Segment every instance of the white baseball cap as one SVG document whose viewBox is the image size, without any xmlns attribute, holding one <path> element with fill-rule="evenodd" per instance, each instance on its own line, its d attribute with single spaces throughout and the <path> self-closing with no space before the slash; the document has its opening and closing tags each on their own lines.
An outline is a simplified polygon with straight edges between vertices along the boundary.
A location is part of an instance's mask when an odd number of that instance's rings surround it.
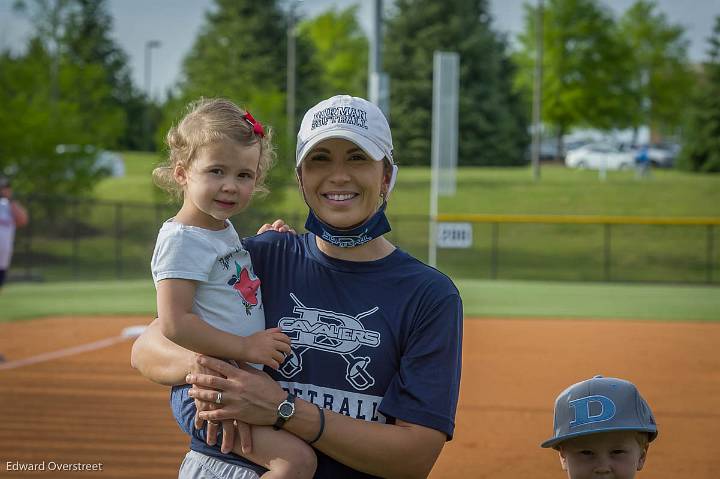
<svg viewBox="0 0 720 479">
<path fill-rule="evenodd" d="M 393 149 L 391 132 L 387 120 L 381 110 L 374 104 L 364 99 L 347 95 L 337 95 L 320 102 L 309 110 L 303 118 L 297 138 L 296 161 L 296 166 L 300 165 L 302 161 L 315 145 L 324 140 L 334 138 L 343 138 L 356 144 L 375 160 L 380 161 L 386 157 L 393 164 Z"/>
</svg>

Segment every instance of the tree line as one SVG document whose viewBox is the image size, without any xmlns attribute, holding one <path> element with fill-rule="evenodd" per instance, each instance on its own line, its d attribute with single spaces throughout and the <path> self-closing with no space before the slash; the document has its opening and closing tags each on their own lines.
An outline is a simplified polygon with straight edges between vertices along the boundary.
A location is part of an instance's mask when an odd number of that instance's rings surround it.
<svg viewBox="0 0 720 479">
<path fill-rule="evenodd" d="M 286 1 L 268 0 L 261 6 L 249 0 L 215 0 L 190 51 L 184 57 L 179 81 L 155 102 L 132 81 L 128 56 L 112 37 L 113 23 L 107 0 L 15 0 L 16 14 L 28 18 L 34 30 L 23 53 L 0 52 L 0 171 L 14 173 L 18 190 L 79 196 L 90 192 L 99 175 L 80 158 L 68 165 L 57 153 L 57 145 L 86 145 L 115 150 L 161 150 L 164 134 L 188 101 L 201 97 L 225 96 L 245 106 L 274 128 L 281 162 L 293 157 L 293 132 L 288 132 L 286 77 L 288 15 Z M 576 126 L 608 130 L 650 126 L 654 138 L 679 137 L 685 146 L 680 166 L 695 171 L 720 171 L 720 16 L 708 45 L 708 58 L 697 66 L 689 63 L 685 30 L 666 17 L 652 0 L 639 0 L 617 17 L 599 0 L 546 0 L 543 12 L 543 99 L 541 116 L 545 131 L 559 139 Z M 435 49 L 460 53 L 459 160 L 461 165 L 521 165 L 528 162 L 529 121 L 539 13 L 533 4 L 525 4 L 525 26 L 516 43 L 494 29 L 487 0 L 396 0 L 386 13 L 383 43 L 383 69 L 390 77 L 390 120 L 394 133 L 396 157 L 405 165 L 429 165 L 432 104 L 432 59 Z M 305 110 L 320 98 L 341 92 L 366 97 L 368 41 L 357 21 L 357 6 L 342 10 L 332 10 L 311 19 L 300 19 L 296 29 L 296 126 Z"/>
</svg>

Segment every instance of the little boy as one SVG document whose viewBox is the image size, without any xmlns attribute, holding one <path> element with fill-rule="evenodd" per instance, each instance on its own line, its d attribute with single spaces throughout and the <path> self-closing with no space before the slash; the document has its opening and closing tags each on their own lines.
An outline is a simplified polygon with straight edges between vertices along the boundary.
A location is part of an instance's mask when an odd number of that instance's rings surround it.
<svg viewBox="0 0 720 479">
<path fill-rule="evenodd" d="M 648 404 L 642 397 L 634 384 L 621 379 L 596 376 L 569 387 L 558 396 L 555 403 L 554 420 L 554 436 L 540 445 L 545 448 L 551 447 L 559 451 L 562 468 L 567 472 L 569 479 L 582 479 L 598 477 L 611 477 L 615 479 L 632 479 L 643 466 L 646 458 L 649 443 L 657 437 L 658 432 L 655 420 Z"/>
</svg>

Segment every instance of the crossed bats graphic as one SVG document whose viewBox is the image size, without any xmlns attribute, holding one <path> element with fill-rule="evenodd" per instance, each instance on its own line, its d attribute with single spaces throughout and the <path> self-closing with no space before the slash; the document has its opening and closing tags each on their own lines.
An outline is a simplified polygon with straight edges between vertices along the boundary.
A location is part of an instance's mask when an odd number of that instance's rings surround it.
<svg viewBox="0 0 720 479">
<path fill-rule="evenodd" d="M 371 359 L 367 357 L 357 357 L 351 354 L 363 345 L 377 347 L 380 341 L 378 333 L 365 330 L 359 320 L 376 312 L 379 308 L 375 307 L 370 310 L 354 316 L 304 306 L 293 293 L 289 293 L 296 305 L 292 311 L 301 317 L 282 317 L 278 323 L 279 327 L 295 341 L 301 345 L 292 348 L 291 353 L 280 368 L 280 372 L 288 379 L 302 369 L 302 356 L 309 348 L 336 353 L 340 355 L 347 363 L 346 380 L 358 390 L 364 390 L 372 386 L 375 382 L 374 378 L 366 371 Z M 319 333 L 308 329 L 320 325 L 337 325 L 342 323 L 345 338 L 330 336 L 323 332 Z"/>
</svg>

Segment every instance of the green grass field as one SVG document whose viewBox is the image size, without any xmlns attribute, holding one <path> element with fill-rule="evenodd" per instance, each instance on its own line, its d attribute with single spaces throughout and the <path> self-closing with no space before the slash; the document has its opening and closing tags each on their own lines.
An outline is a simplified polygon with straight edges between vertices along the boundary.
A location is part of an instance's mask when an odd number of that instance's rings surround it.
<svg viewBox="0 0 720 479">
<path fill-rule="evenodd" d="M 501 224 L 497 229 L 497 254 L 493 257 L 493 227 L 488 224 L 475 224 L 472 249 L 438 251 L 438 268 L 455 278 L 515 280 L 660 282 L 665 283 L 720 283 L 720 226 L 711 230 L 703 226 L 613 226 L 609 246 L 603 225 Z M 159 155 L 143 153 L 124 153 L 127 177 L 102 181 L 95 191 L 96 200 L 77 206 L 65 205 L 61 215 L 45 219 L 35 212 L 35 229 L 18 231 L 13 272 L 17 276 L 47 281 L 104 279 L 136 279 L 149 277 L 148 264 L 159 225 L 176 211 L 166 195 L 152 185 L 151 171 L 161 159 Z M 459 168 L 457 195 L 440 199 L 440 213 L 544 214 L 720 217 L 720 175 L 701 175 L 669 170 L 655 170 L 651 179 L 637 182 L 631 172 L 610 172 L 606 181 L 599 181 L 597 172 L 572 170 L 557 166 L 544 166 L 540 183 L 533 182 L 530 168 Z M 388 238 L 421 260 L 427 260 L 429 168 L 401 167 L 397 185 L 388 209 L 393 229 Z M 301 229 L 307 211 L 293 181 L 271 193 L 261 204 L 264 214 L 253 208 L 233 221 L 241 235 L 252 235 L 263 222 L 280 216 Z"/>
<path fill-rule="evenodd" d="M 457 195 L 440 199 L 439 210 L 444 213 L 551 214 L 665 216 L 720 216 L 720 175 L 696 174 L 670 170 L 654 170 L 650 180 L 636 182 L 633 171 L 609 172 L 607 181 L 599 181 L 597 172 L 566 169 L 556 165 L 549 165 L 542 168 L 542 180 L 535 184 L 530 168 L 460 168 L 457 173 Z M 164 201 L 166 196 L 154 187 L 151 180 L 152 169 L 161 160 L 161 156 L 147 153 L 122 153 L 126 166 L 127 174 L 125 178 L 103 180 L 96 189 L 97 198 L 106 200 L 148 202 Z M 405 167 L 401 165 L 396 188 L 388 209 L 391 215 L 427 215 L 429 207 L 430 170 L 423 167 Z M 281 194 L 271 192 L 266 201 L 285 214 L 304 216 L 306 210 L 294 182 L 281 188 Z"/>
<path fill-rule="evenodd" d="M 516 281 L 458 280 L 457 284 L 461 292 L 466 317 L 520 317 L 648 319 L 690 321 L 720 321 L 720 296 L 716 287 L 625 284 L 577 283 Z M 144 280 L 86 282 L 60 282 L 41 284 L 9 284 L 0 295 L 0 322 L 51 316 L 76 315 L 137 315 L 151 318 L 155 311 L 155 297 L 151 279 Z"/>
</svg>

